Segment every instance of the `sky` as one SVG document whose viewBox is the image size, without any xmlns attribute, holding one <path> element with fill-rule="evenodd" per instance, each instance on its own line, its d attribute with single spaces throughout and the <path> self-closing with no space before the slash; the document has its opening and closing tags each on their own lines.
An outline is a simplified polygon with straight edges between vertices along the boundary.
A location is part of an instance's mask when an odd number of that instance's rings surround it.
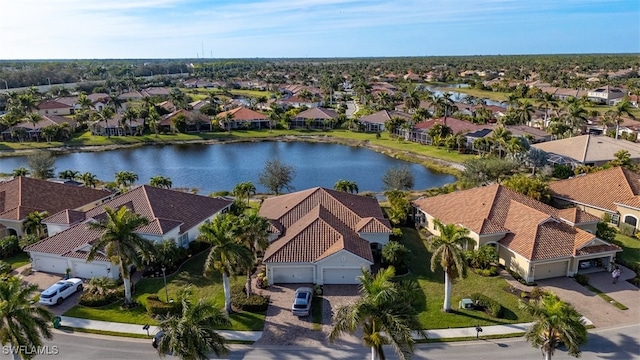
<svg viewBox="0 0 640 360">
<path fill-rule="evenodd" d="M 80 59 L 259 58 L 374 57 L 461 55 L 596 53 L 640 53 L 640 0 L 309 0 L 3 0 L 0 9 L 0 59 Z"/>
</svg>

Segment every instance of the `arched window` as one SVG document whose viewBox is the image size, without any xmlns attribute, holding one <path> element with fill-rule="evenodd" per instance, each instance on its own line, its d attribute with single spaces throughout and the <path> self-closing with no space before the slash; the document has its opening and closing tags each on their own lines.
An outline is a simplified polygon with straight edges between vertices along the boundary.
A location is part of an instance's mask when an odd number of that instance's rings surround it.
<svg viewBox="0 0 640 360">
<path fill-rule="evenodd" d="M 637 227 L 638 219 L 635 217 L 631 215 L 626 215 L 624 219 L 624 222 L 634 227 L 635 228 Z"/>
</svg>

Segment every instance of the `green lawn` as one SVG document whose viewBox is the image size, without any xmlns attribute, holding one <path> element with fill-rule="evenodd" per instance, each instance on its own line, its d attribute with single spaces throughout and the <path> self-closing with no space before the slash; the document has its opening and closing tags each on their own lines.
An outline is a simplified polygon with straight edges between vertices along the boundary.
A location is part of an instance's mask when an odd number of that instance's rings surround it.
<svg viewBox="0 0 640 360">
<path fill-rule="evenodd" d="M 29 254 L 24 252 L 20 252 L 20 253 L 5 259 L 0 259 L 3 261 L 11 265 L 11 268 L 14 269 L 18 268 L 24 265 L 29 264 L 31 260 L 30 259 Z"/>
<path fill-rule="evenodd" d="M 636 268 L 640 266 L 640 239 L 634 238 L 617 233 L 615 243 L 623 248 L 622 252 L 617 254 L 618 258 L 623 260 L 627 264 L 635 264 Z"/>
<path fill-rule="evenodd" d="M 481 277 L 469 270 L 467 279 L 455 280 L 452 289 L 452 298 L 451 305 L 454 311 L 450 313 L 441 312 L 444 299 L 444 276 L 442 270 L 438 267 L 435 273 L 430 271 L 430 260 L 431 256 L 426 247 L 426 243 L 416 230 L 411 228 L 403 228 L 403 237 L 402 241 L 411 251 L 412 260 L 410 265 L 411 273 L 407 278 L 417 280 L 424 292 L 424 301 L 420 306 L 421 310 L 419 316 L 423 328 L 428 329 L 467 327 L 529 322 L 532 318 L 518 309 L 518 302 L 519 298 L 503 290 L 508 284 L 501 276 L 489 277 Z M 457 310 L 457 305 L 461 298 L 467 298 L 474 293 L 481 293 L 499 302 L 504 307 L 504 318 L 499 319 L 491 317 L 482 311 L 466 310 Z"/>
<path fill-rule="evenodd" d="M 164 282 L 162 278 L 146 278 L 141 280 L 136 284 L 134 297 L 138 303 L 142 305 L 132 310 L 121 310 L 121 302 L 100 308 L 90 308 L 78 305 L 68 311 L 63 315 L 68 316 L 98 320 L 138 324 L 157 324 L 156 320 L 149 317 L 144 306 L 149 295 L 157 294 L 162 301 L 166 299 Z M 210 278 L 205 278 L 202 274 L 207 252 L 194 257 L 184 264 L 177 273 L 167 276 L 167 290 L 170 298 L 175 299 L 179 289 L 190 283 L 194 285 L 194 300 L 203 298 L 211 300 L 217 307 L 224 307 L 224 294 L 220 275 L 215 274 Z M 230 317 L 232 325 L 226 329 L 245 331 L 249 330 L 258 331 L 263 328 L 265 313 L 250 313 L 244 312 L 242 313 L 233 313 Z M 232 279 L 232 284 L 243 283 L 245 277 L 239 277 Z"/>
</svg>

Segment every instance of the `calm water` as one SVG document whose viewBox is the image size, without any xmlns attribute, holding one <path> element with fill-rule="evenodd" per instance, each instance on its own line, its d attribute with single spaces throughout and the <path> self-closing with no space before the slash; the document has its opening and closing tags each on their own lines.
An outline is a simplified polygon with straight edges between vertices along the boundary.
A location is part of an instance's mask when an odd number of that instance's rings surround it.
<svg viewBox="0 0 640 360">
<path fill-rule="evenodd" d="M 113 181 L 115 173 L 119 171 L 132 171 L 139 176 L 138 184 L 147 183 L 152 176 L 160 175 L 171 178 L 174 187 L 198 188 L 202 194 L 222 190 L 230 190 L 239 182 L 252 181 L 260 192 L 267 192 L 257 181 L 266 160 L 277 158 L 282 162 L 294 167 L 296 172 L 293 184 L 296 190 L 300 190 L 317 186 L 332 188 L 337 180 L 346 179 L 357 183 L 361 191 L 383 191 L 382 175 L 391 167 L 409 166 L 415 176 L 415 189 L 423 189 L 440 186 L 455 181 L 454 176 L 433 172 L 419 165 L 395 159 L 364 148 L 357 148 L 335 144 L 322 144 L 299 142 L 259 142 L 212 145 L 197 144 L 189 145 L 150 146 L 101 152 L 86 152 L 65 154 L 57 157 L 55 173 L 68 169 L 95 174 L 102 181 Z M 27 167 L 25 157 L 0 158 L 0 172 L 9 173 L 14 169 L 23 166 Z"/>
</svg>

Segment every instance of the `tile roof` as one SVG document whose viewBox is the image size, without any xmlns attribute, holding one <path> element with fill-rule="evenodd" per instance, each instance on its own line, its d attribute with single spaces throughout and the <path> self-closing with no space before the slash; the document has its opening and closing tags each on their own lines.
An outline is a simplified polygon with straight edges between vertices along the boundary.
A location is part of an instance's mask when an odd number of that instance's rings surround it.
<svg viewBox="0 0 640 360">
<path fill-rule="evenodd" d="M 38 130 L 48 126 L 57 125 L 64 123 L 68 123 L 71 128 L 76 128 L 77 122 L 73 119 L 62 116 L 56 115 L 41 115 L 41 120 L 34 125 L 33 123 L 29 122 L 22 122 L 2 132 L 5 133 L 11 133 L 12 130 L 16 128 L 21 128 L 29 130 Z"/>
<path fill-rule="evenodd" d="M 63 210 L 50 216 L 43 220 L 43 223 L 62 224 L 66 224 L 71 225 L 85 220 L 85 212 L 67 209 Z"/>
<path fill-rule="evenodd" d="M 571 158 L 581 163 L 585 163 L 609 161 L 615 158 L 614 154 L 620 150 L 625 150 L 629 152 L 632 159 L 640 159 L 640 144 L 620 139 L 616 139 L 606 136 L 589 135 L 589 134 L 541 143 L 532 145 L 534 147 L 547 152 Z"/>
<path fill-rule="evenodd" d="M 68 185 L 27 177 L 19 177 L 12 180 L 0 183 L 0 218 L 14 220 L 23 220 L 30 212 L 37 211 L 47 211 L 50 215 L 66 209 L 75 209 L 98 200 L 111 196 L 113 194 L 106 190 L 99 190 L 91 188 Z"/>
<path fill-rule="evenodd" d="M 317 187 L 310 189 L 266 199 L 262 205 L 259 214 L 271 220 L 274 227 L 283 229 L 284 235 L 273 242 L 265 252 L 264 261 L 269 262 L 314 262 L 342 250 L 348 251 L 366 260 L 373 261 L 369 242 L 358 235 L 359 232 L 391 233 L 390 221 L 386 220 L 376 199 Z"/>
<path fill-rule="evenodd" d="M 220 113 L 216 116 L 219 120 L 225 118 L 227 114 L 232 114 L 234 121 L 263 121 L 267 120 L 267 116 L 263 114 L 247 108 L 245 107 L 239 107 L 234 109 L 233 109 Z"/>
<path fill-rule="evenodd" d="M 481 130 L 487 126 L 480 126 L 467 121 L 454 118 L 450 117 L 433 119 L 418 123 L 415 126 L 416 129 L 427 130 L 431 128 L 437 124 L 445 125 L 451 129 L 454 134 L 463 133 L 473 132 Z"/>
<path fill-rule="evenodd" d="M 572 220 L 561 217 L 567 213 L 513 191 L 498 184 L 483 187 L 415 200 L 412 204 L 446 224 L 459 224 L 480 235 L 507 233 L 500 243 L 530 260 L 540 260 L 573 255 L 577 243 L 581 245 L 584 241 L 594 239 L 594 235 L 568 224 L 576 219 L 593 221 L 598 219 L 579 210 L 579 216 L 574 214 Z"/>
<path fill-rule="evenodd" d="M 59 109 L 68 109 L 73 107 L 74 106 L 54 100 L 50 100 L 48 101 L 44 101 L 37 105 L 38 110 Z"/>
<path fill-rule="evenodd" d="M 586 204 L 614 212 L 617 211 L 615 203 L 621 203 L 640 208 L 640 175 L 630 170 L 620 167 L 616 167 L 579 176 L 569 179 L 553 182 L 548 186 L 555 196 L 573 200 L 580 203 Z"/>
<path fill-rule="evenodd" d="M 359 118 L 360 122 L 367 123 L 374 123 L 383 124 L 392 118 L 397 117 L 407 120 L 411 119 L 411 115 L 407 113 L 401 111 L 391 110 L 392 111 L 386 110 L 382 110 L 375 113 Z"/>
<path fill-rule="evenodd" d="M 325 119 L 323 120 L 333 119 L 337 118 L 338 114 L 334 110 L 323 108 L 314 107 L 303 111 L 296 115 L 296 118 L 311 119 Z"/>
<path fill-rule="evenodd" d="M 91 219 L 99 221 L 105 218 L 105 207 L 116 209 L 125 206 L 149 220 L 149 224 L 136 229 L 137 233 L 143 234 L 162 235 L 180 226 L 180 233 L 187 231 L 230 205 L 232 201 L 220 198 L 213 198 L 172 190 L 142 185 L 114 198 L 103 204 L 87 211 L 84 215 L 85 219 Z M 68 229 L 47 238 L 26 248 L 27 251 L 42 252 L 74 257 L 80 257 L 77 253 L 77 249 L 96 240 L 100 235 L 99 231 L 88 229 L 86 221 L 72 226 Z M 54 216 L 58 219 L 64 217 L 59 213 Z"/>
</svg>

